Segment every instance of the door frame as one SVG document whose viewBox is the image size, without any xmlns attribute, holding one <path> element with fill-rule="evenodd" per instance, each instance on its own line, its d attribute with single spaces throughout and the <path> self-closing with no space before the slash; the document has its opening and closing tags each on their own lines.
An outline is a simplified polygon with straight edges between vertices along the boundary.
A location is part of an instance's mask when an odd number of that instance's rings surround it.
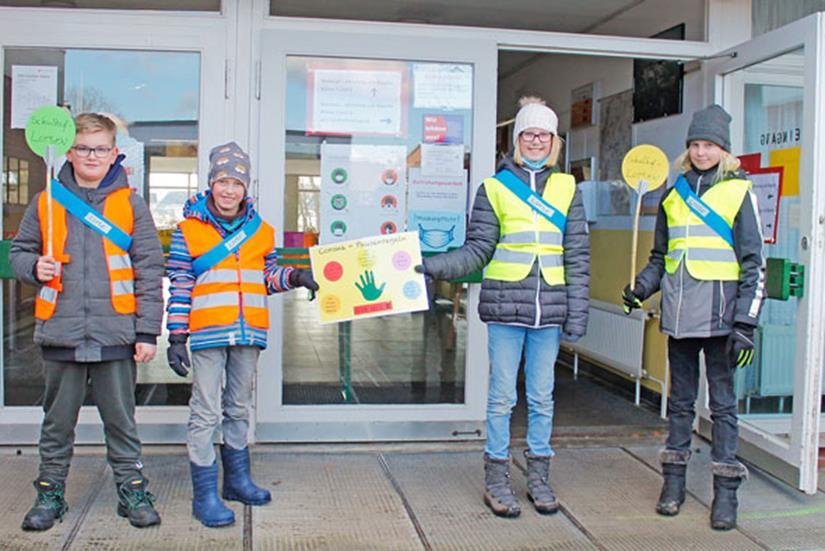
<svg viewBox="0 0 825 551">
<path fill-rule="evenodd" d="M 5 48 L 57 48 L 192 52 L 200 54 L 200 83 L 198 133 L 200 151 L 198 165 L 200 188 L 205 187 L 204 180 L 208 170 L 208 156 L 203 148 L 232 139 L 232 112 L 228 106 L 234 99 L 231 79 L 227 69 L 228 52 L 235 46 L 235 20 L 219 12 L 201 13 L 165 12 L 160 13 L 108 10 L 71 10 L 55 8 L 16 8 L 0 7 L 0 63 L 4 62 Z M 181 406 L 138 406 L 135 415 L 141 438 L 144 442 L 177 443 L 185 441 L 188 408 Z M 34 444 L 38 442 L 43 415 L 42 406 L 3 406 L 0 401 L 0 444 Z M 104 440 L 102 422 L 95 406 L 83 406 L 80 411 L 76 432 L 76 443 L 100 443 Z M 48 32 L 33 33 L 30 29 L 43 29 L 43 21 L 52 18 L 60 21 L 60 25 L 51 25 Z M 0 375 L 0 400 L 2 400 L 3 379 Z M 0 366 L 2 366 L 2 352 L 0 348 Z M 4 307 L 0 293 L 0 308 Z M 160 346 L 157 353 L 165 354 Z"/>
<path fill-rule="evenodd" d="M 743 96 L 725 85 L 733 72 L 804 47 L 803 112 L 802 150 L 799 175 L 802 200 L 800 211 L 800 243 L 807 239 L 807 249 L 798 244 L 800 262 L 806 266 L 806 284 L 803 298 L 799 302 L 796 324 L 796 364 L 794 368 L 794 398 L 789 440 L 784 440 L 741 420 L 739 424 L 741 456 L 809 494 L 816 493 L 820 420 L 821 375 L 823 362 L 823 330 L 825 326 L 825 288 L 816 283 L 825 280 L 825 182 L 825 162 L 819 154 L 824 146 L 825 112 L 823 108 L 823 13 L 817 13 L 720 52 L 705 66 L 707 103 L 714 101 L 729 109 Z M 702 384 L 698 405 L 698 427 L 701 434 L 709 437 L 711 425 L 706 385 Z M 732 125 L 733 151 L 742 151 L 742 120 Z"/>
</svg>

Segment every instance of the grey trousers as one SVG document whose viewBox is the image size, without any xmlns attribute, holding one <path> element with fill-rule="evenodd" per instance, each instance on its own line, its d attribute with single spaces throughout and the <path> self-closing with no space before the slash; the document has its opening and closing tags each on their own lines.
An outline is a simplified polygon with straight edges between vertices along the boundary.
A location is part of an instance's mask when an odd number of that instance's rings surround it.
<svg viewBox="0 0 825 551">
<path fill-rule="evenodd" d="M 243 449 L 247 447 L 247 436 L 249 425 L 249 408 L 251 404 L 257 363 L 261 349 L 254 346 L 227 346 L 193 351 L 192 356 L 193 382 L 190 403 L 190 415 L 188 426 L 187 444 L 190 461 L 199 466 L 208 466 L 215 462 L 216 456 L 213 444 L 213 438 L 218 425 L 222 425 L 223 443 L 234 449 Z"/>
<path fill-rule="evenodd" d="M 118 484 L 141 474 L 142 464 L 140 459 L 141 447 L 134 418 L 136 370 L 135 361 L 130 359 L 85 363 L 44 360 L 45 383 L 44 416 L 39 444 L 40 462 L 40 477 L 47 477 L 59 482 L 64 482 L 68 474 L 70 462 L 73 455 L 76 422 L 87 390 L 87 381 L 91 383 L 92 394 L 103 422 L 108 461 L 114 473 L 114 480 Z"/>
</svg>

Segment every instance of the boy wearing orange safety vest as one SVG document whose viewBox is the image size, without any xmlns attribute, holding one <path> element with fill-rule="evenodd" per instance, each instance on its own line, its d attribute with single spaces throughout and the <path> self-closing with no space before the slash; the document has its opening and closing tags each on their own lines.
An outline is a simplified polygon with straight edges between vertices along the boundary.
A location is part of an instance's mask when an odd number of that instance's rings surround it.
<svg viewBox="0 0 825 551">
<path fill-rule="evenodd" d="M 250 180 L 249 156 L 235 143 L 231 142 L 214 148 L 210 154 L 209 189 L 191 198 L 184 207 L 184 219 L 172 235 L 167 271 L 170 281 L 170 297 L 167 309 L 170 347 L 167 352 L 170 367 L 179 375 L 186 377 L 190 363 L 186 345 L 188 339 L 192 354 L 193 380 L 187 441 L 193 488 L 193 515 L 206 526 L 215 527 L 234 523 L 234 512 L 221 501 L 217 493 L 218 465 L 212 441 L 218 425 L 222 425 L 223 498 L 251 505 L 263 505 L 271 500 L 270 492 L 255 485 L 250 478 L 250 458 L 247 442 L 248 416 L 259 351 L 266 347 L 269 322 L 267 295 L 299 287 L 318 290 L 310 271 L 278 267 L 274 229 L 259 217 L 247 192 Z"/>
<path fill-rule="evenodd" d="M 136 362 L 148 362 L 154 357 L 162 320 L 163 302 L 161 291 L 163 259 L 156 229 L 145 201 L 130 189 L 115 142 L 116 125 L 104 115 L 86 113 L 76 117 L 76 138 L 56 181 L 52 185 L 51 209 L 47 193 L 36 194 L 25 214 L 11 248 L 11 264 L 19 280 L 40 287 L 35 302 L 35 342 L 42 347 L 45 380 L 44 415 L 39 445 L 41 464 L 35 485 L 38 495 L 34 505 L 21 524 L 24 530 L 47 530 L 68 510 L 63 493 L 72 455 L 77 417 L 90 382 L 106 435 L 107 455 L 117 487 L 118 499 L 117 513 L 138 528 L 161 523 L 153 504 L 154 498 L 146 489 L 147 481 L 142 475 L 141 448 L 134 417 L 135 406 Z"/>
</svg>

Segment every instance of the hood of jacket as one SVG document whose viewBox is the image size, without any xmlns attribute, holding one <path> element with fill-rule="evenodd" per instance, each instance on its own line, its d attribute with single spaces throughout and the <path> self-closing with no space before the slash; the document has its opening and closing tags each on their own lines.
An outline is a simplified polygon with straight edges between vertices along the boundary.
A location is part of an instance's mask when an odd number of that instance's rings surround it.
<svg viewBox="0 0 825 551">
<path fill-rule="evenodd" d="M 183 216 L 187 219 L 195 219 L 209 224 L 216 228 L 221 235 L 225 235 L 226 231 L 208 208 L 208 202 L 211 191 L 205 190 L 189 198 L 183 208 Z M 254 201 L 253 197 L 246 197 L 241 204 L 244 209 L 244 224 L 255 216 Z"/>
</svg>

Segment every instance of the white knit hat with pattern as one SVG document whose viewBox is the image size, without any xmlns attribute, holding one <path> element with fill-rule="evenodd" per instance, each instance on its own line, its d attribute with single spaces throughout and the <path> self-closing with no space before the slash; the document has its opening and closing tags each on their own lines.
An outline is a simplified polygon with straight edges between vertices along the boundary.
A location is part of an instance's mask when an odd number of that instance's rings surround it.
<svg viewBox="0 0 825 551">
<path fill-rule="evenodd" d="M 558 128 L 558 118 L 554 111 L 547 106 L 542 99 L 532 96 L 527 96 L 520 99 L 520 103 L 521 107 L 518 112 L 515 119 L 513 135 L 513 145 L 517 147 L 520 134 L 526 129 L 531 128 L 538 128 L 549 132 L 556 136 Z"/>
</svg>

